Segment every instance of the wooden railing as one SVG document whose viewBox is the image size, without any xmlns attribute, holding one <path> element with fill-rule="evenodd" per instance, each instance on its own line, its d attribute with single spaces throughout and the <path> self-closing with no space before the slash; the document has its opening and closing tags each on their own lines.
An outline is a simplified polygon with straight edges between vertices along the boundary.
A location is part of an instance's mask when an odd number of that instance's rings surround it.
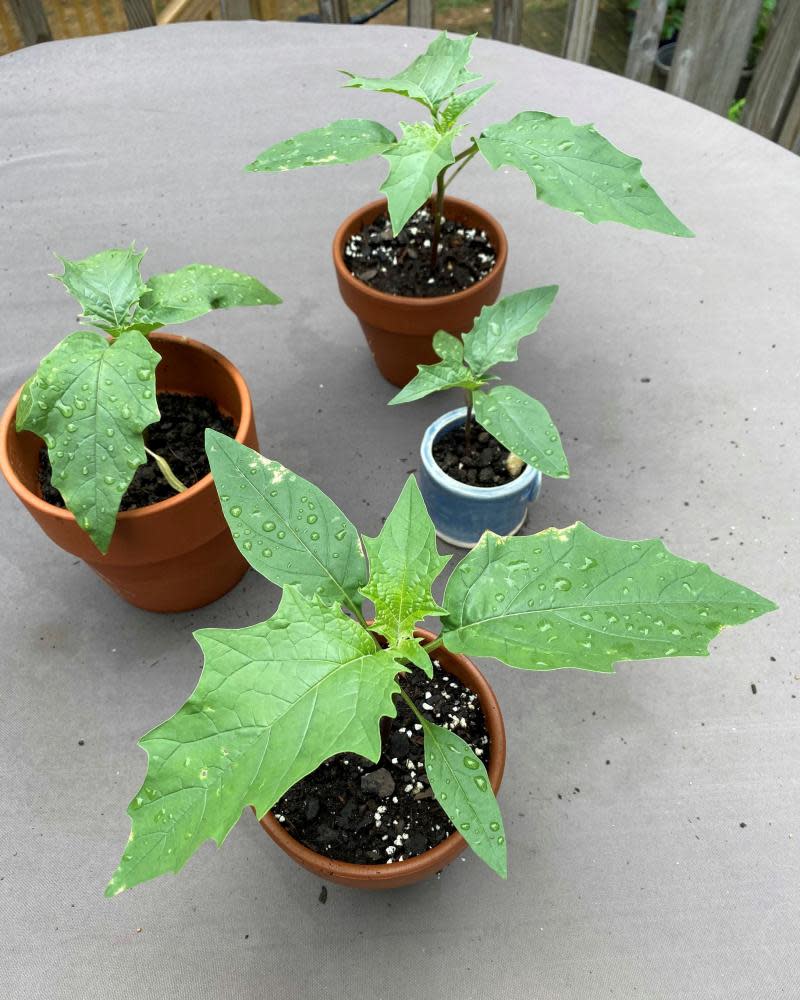
<svg viewBox="0 0 800 1000">
<path fill-rule="evenodd" d="M 688 0 L 666 87 L 669 92 L 724 115 L 733 101 L 761 10 L 762 0 Z M 779 0 L 747 93 L 742 124 L 800 154 L 800 0 Z M 132 28 L 217 16 L 232 19 L 276 17 L 278 0 L 171 0 L 156 15 L 152 0 L 121 0 L 127 24 Z M 624 75 L 641 82 L 650 82 L 667 7 L 667 0 L 640 0 L 627 58 Z M 566 58 L 585 63 L 590 58 L 599 0 L 568 0 L 561 53 Z M 25 45 L 52 38 L 41 0 L 7 0 Z M 494 0 L 492 35 L 496 39 L 514 44 L 521 43 L 525 0 Z M 407 0 L 407 24 L 429 28 L 435 27 L 435 0 Z M 321 21 L 328 23 L 348 23 L 350 19 L 348 0 L 318 0 Z M 80 28 L 89 11 L 101 30 L 109 30 L 100 0 L 79 0 L 74 5 Z M 4 14 L 0 0 L 0 29 Z"/>
</svg>

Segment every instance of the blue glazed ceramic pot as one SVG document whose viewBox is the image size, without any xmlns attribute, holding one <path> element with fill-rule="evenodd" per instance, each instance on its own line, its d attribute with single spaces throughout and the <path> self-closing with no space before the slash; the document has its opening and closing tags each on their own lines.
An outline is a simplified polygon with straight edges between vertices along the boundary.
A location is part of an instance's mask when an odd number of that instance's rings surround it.
<svg viewBox="0 0 800 1000">
<path fill-rule="evenodd" d="M 419 483 L 422 494 L 439 538 L 452 545 L 469 549 L 476 544 L 485 530 L 490 530 L 499 535 L 516 534 L 525 522 L 528 504 L 538 497 L 541 485 L 541 473 L 528 465 L 514 481 L 501 486 L 485 488 L 460 483 L 449 476 L 437 465 L 432 452 L 433 444 L 442 434 L 464 422 L 467 408 L 462 407 L 448 412 L 429 425 L 422 440 Z"/>
</svg>

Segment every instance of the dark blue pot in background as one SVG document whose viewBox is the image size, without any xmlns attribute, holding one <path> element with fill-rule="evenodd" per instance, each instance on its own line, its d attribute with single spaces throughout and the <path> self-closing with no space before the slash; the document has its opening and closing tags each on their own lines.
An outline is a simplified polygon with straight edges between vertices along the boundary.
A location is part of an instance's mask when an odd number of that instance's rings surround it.
<svg viewBox="0 0 800 1000">
<path fill-rule="evenodd" d="M 467 408 L 463 407 L 448 412 L 429 425 L 422 440 L 419 485 L 428 510 L 440 539 L 452 545 L 465 548 L 473 547 L 487 529 L 499 535 L 515 534 L 525 522 L 528 505 L 538 496 L 541 485 L 541 473 L 528 465 L 515 480 L 502 486 L 485 488 L 460 483 L 450 477 L 437 465 L 432 452 L 433 444 L 442 434 L 464 422 Z"/>
</svg>

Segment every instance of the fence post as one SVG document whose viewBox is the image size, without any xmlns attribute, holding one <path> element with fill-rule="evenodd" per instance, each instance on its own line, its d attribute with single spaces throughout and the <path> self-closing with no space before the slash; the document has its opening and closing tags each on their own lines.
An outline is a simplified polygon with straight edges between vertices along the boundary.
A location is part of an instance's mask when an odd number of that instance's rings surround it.
<svg viewBox="0 0 800 1000">
<path fill-rule="evenodd" d="M 319 0 L 319 8 L 322 23 L 350 23 L 350 18 L 348 0 Z"/>
<path fill-rule="evenodd" d="M 10 0 L 10 7 L 19 29 L 25 46 L 52 40 L 51 32 L 40 0 Z"/>
<path fill-rule="evenodd" d="M 570 0 L 566 21 L 562 50 L 562 56 L 573 61 L 588 63 L 590 54 L 598 6 L 598 0 Z"/>
<path fill-rule="evenodd" d="M 688 0 L 680 33 L 667 84 L 667 91 L 720 114 L 725 115 L 734 98 L 737 85 L 746 60 L 763 0 L 716 0 L 715 4 L 703 0 Z"/>
<path fill-rule="evenodd" d="M 742 121 L 745 126 L 771 139 L 778 140 L 788 114 L 792 101 L 800 86 L 800 3 L 783 0 L 777 7 L 747 95 Z"/>
<path fill-rule="evenodd" d="M 494 6 L 492 35 L 494 39 L 518 45 L 521 41 L 523 7 L 523 0 L 494 0 Z"/>
<path fill-rule="evenodd" d="M 155 26 L 156 22 L 152 6 L 150 0 L 123 0 L 123 6 L 129 28 L 132 29 Z"/>
<path fill-rule="evenodd" d="M 640 0 L 624 72 L 625 76 L 640 82 L 649 83 L 657 52 L 666 13 L 668 0 Z"/>
<path fill-rule="evenodd" d="M 435 12 L 435 5 L 434 0 L 408 0 L 407 7 L 407 25 L 428 28 L 434 28 Z"/>
</svg>

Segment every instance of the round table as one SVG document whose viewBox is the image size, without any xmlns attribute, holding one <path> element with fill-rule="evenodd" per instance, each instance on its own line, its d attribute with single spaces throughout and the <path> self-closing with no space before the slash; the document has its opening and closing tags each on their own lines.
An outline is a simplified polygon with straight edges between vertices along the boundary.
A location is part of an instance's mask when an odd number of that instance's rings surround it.
<svg viewBox="0 0 800 1000">
<path fill-rule="evenodd" d="M 470 855 L 432 882 L 394 893 L 364 895 L 330 886 L 323 906 L 318 880 L 291 865 L 246 814 L 220 852 L 207 844 L 177 878 L 162 878 L 109 901 L 101 895 L 128 835 L 127 805 L 146 769 L 137 738 L 180 706 L 195 684 L 202 663 L 193 628 L 248 625 L 273 613 L 279 591 L 253 573 L 228 597 L 196 613 L 163 618 L 130 608 L 50 543 L 3 487 L 0 740 L 4 765 L 0 851 L 4 996 L 14 1000 L 185 998 L 581 998 L 789 997 L 796 987 L 800 748 L 796 616 L 797 542 L 798 286 L 800 159 L 700 108 L 618 77 L 517 47 L 477 40 L 472 67 L 498 83 L 472 115 L 478 127 L 535 108 L 594 122 L 616 145 L 643 158 L 645 175 L 698 238 L 687 241 L 585 221 L 536 202 L 524 175 L 478 163 L 459 177 L 456 193 L 480 202 L 504 222 L 511 244 L 505 291 L 557 281 L 561 294 L 536 337 L 524 342 L 511 381 L 544 401 L 562 432 L 573 472 L 570 481 L 548 481 L 526 531 L 583 520 L 604 533 L 633 538 L 661 535 L 678 554 L 704 560 L 781 603 L 784 610 L 717 639 L 712 660 L 622 664 L 614 677 L 571 671 L 532 675 L 490 664 L 486 669 L 506 714 L 510 757 L 501 797 L 510 849 L 507 884 Z M 423 429 L 451 401 L 432 397 L 400 412 L 385 405 L 395 390 L 378 375 L 356 323 L 337 295 L 328 242 L 341 217 L 373 196 L 386 170 L 382 161 L 268 177 L 241 169 L 272 141 L 341 117 L 375 117 L 392 127 L 410 111 L 402 99 L 341 89 L 338 66 L 376 75 L 398 70 L 431 40 L 431 32 L 400 28 L 217 21 L 39 45 L 0 59 L 2 397 L 5 401 L 55 342 L 74 328 L 75 308 L 46 273 L 56 269 L 52 251 L 74 258 L 137 240 L 146 275 L 200 260 L 255 273 L 286 299 L 280 309 L 212 313 L 185 330 L 223 351 L 244 371 L 252 390 L 263 451 L 323 486 L 363 531 L 374 536 L 412 468 Z"/>
</svg>

